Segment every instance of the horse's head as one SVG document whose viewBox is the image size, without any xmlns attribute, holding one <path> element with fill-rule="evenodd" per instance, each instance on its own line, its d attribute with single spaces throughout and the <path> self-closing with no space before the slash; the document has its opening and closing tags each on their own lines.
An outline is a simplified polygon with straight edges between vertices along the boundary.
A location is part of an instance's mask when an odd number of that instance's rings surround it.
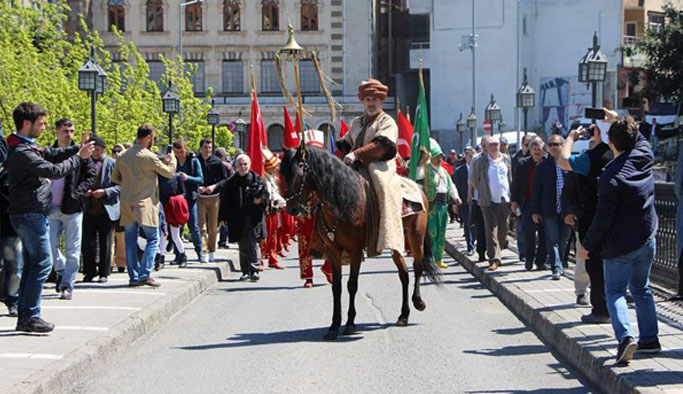
<svg viewBox="0 0 683 394">
<path fill-rule="evenodd" d="M 280 168 L 280 173 L 284 188 L 283 192 L 286 202 L 286 211 L 289 215 L 296 216 L 311 213 L 312 207 L 310 203 L 313 190 L 313 185 L 309 166 L 305 159 L 305 146 L 303 145 L 296 149 L 283 149 L 284 153 Z"/>
</svg>

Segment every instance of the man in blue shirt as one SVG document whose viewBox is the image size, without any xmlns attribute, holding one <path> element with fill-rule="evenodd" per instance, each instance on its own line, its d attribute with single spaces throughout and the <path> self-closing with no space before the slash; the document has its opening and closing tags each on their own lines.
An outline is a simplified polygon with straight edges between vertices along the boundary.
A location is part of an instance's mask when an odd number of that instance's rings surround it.
<svg viewBox="0 0 683 394">
<path fill-rule="evenodd" d="M 188 154 L 185 142 L 180 140 L 173 143 L 173 152 L 177 160 L 177 170 L 185 184 L 185 188 L 186 192 L 185 196 L 187 201 L 189 213 L 189 220 L 187 224 L 189 229 L 192 242 L 198 258 L 199 262 L 204 263 L 209 261 L 203 253 L 202 248 L 201 237 L 198 222 L 197 201 L 199 194 L 199 186 L 203 184 L 203 175 L 200 162 L 194 154 Z"/>
</svg>

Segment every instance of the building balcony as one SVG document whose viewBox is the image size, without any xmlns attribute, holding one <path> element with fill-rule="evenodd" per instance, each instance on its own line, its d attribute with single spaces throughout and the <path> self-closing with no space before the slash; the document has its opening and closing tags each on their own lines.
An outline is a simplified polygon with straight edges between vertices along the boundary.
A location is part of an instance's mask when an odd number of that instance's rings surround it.
<svg viewBox="0 0 683 394">
<path fill-rule="evenodd" d="M 626 46 L 634 46 L 638 44 L 640 42 L 641 38 L 636 36 L 624 36 L 623 39 L 623 45 Z"/>
</svg>

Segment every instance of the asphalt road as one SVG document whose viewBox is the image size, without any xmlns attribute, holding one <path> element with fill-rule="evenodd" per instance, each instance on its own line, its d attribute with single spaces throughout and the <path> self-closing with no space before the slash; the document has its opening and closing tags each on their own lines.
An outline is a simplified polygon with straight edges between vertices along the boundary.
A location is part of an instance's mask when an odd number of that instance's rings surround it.
<svg viewBox="0 0 683 394">
<path fill-rule="evenodd" d="M 596 392 L 560 360 L 499 301 L 466 271 L 449 260 L 452 266 L 444 272 L 445 287 L 423 285 L 423 298 L 428 305 L 424 312 L 412 310 L 409 326 L 402 328 L 393 326 L 400 312 L 400 283 L 393 263 L 387 257 L 366 261 L 362 267 L 357 302 L 359 334 L 330 341 L 321 340 L 331 320 L 331 286 L 326 284 L 317 264 L 315 271 L 316 288 L 303 289 L 296 259 L 282 259 L 287 269 L 283 271 L 265 270 L 259 283 L 230 280 L 216 285 L 192 303 L 157 333 L 142 340 L 104 370 L 94 371 L 90 379 L 74 389 L 74 393 L 147 393 L 360 393 L 453 393 L 458 392 L 481 393 L 575 393 Z M 344 286 L 344 311 L 349 300 Z"/>
</svg>

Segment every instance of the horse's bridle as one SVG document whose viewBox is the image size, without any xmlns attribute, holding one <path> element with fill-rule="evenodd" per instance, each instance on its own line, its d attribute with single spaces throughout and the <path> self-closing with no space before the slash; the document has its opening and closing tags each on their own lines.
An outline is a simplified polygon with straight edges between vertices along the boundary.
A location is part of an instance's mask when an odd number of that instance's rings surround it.
<svg viewBox="0 0 683 394">
<path fill-rule="evenodd" d="M 297 192 L 285 198 L 286 203 L 289 203 L 291 201 L 295 201 L 308 217 L 309 216 L 314 213 L 317 208 L 317 206 L 313 204 L 313 200 L 314 200 L 316 196 L 314 191 L 306 200 L 305 203 L 299 202 L 304 196 L 304 190 L 306 182 L 306 179 L 310 170 L 308 163 L 304 161 L 300 161 L 298 165 L 302 168 L 303 174 L 300 185 Z"/>
</svg>

